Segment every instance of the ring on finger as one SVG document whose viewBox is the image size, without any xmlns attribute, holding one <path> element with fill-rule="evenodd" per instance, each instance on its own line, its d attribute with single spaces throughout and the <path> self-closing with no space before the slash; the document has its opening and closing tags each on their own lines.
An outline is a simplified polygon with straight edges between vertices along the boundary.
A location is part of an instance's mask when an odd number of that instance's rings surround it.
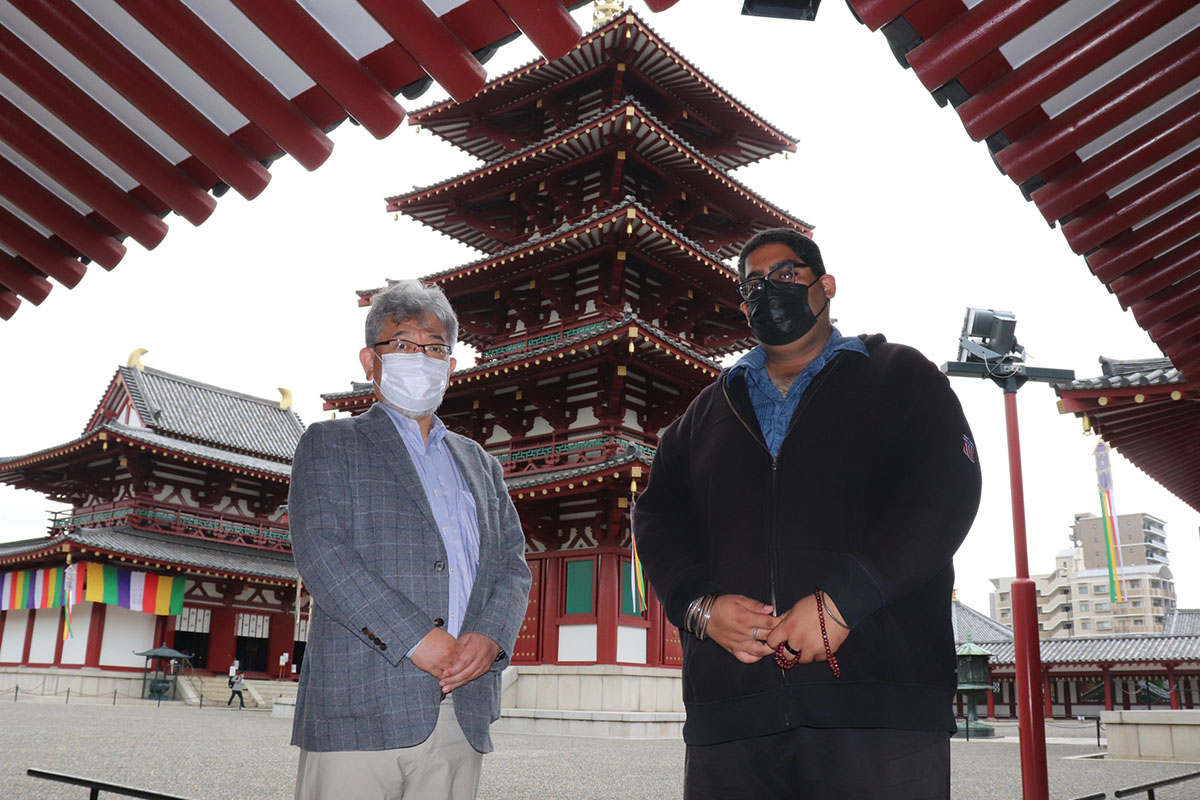
<svg viewBox="0 0 1200 800">
<path fill-rule="evenodd" d="M 757 642 L 760 641 L 757 636 L 758 628 L 759 627 L 754 627 L 752 630 L 752 639 Z"/>
</svg>

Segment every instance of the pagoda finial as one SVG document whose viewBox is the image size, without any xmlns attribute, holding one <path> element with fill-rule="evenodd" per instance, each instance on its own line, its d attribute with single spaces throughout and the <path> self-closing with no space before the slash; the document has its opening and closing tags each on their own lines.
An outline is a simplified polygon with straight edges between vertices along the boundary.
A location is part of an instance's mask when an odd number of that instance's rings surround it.
<svg viewBox="0 0 1200 800">
<path fill-rule="evenodd" d="M 957 593 L 957 589 L 953 587 L 952 592 L 952 602 L 958 602 Z"/>
<path fill-rule="evenodd" d="M 142 348 L 132 350 L 128 358 L 127 367 L 135 367 L 140 371 L 144 371 L 144 365 L 142 364 L 141 357 L 149 352 L 148 349 Z"/>
<path fill-rule="evenodd" d="M 284 410 L 290 409 L 293 404 L 293 395 L 290 389 L 279 387 L 277 388 L 281 395 L 281 400 L 279 404 L 279 407 Z"/>
<path fill-rule="evenodd" d="M 625 11 L 625 5 L 624 0 L 594 0 L 593 21 L 593 30 L 603 27 Z"/>
</svg>

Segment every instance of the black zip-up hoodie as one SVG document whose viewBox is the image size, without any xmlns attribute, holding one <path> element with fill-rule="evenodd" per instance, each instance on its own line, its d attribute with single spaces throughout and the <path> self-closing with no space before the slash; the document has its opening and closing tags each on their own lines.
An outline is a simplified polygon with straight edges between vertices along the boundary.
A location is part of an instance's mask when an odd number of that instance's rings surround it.
<svg viewBox="0 0 1200 800">
<path fill-rule="evenodd" d="M 722 373 L 663 434 L 646 488 L 633 510 L 637 547 L 647 574 L 672 623 L 680 627 L 690 601 L 709 592 L 742 594 L 775 606 L 780 615 L 818 587 L 832 596 L 851 631 L 837 654 L 843 677 L 834 679 L 826 662 L 816 662 L 781 671 L 770 656 L 747 666 L 716 644 L 682 632 L 686 743 L 700 745 L 775 733 L 798 726 L 954 730 L 955 654 L 951 621 L 952 557 L 970 527 L 978 507 L 981 478 L 970 430 L 945 376 L 917 351 L 875 335 L 862 337 L 871 356 L 842 351 L 813 380 L 794 415 L 778 455 L 773 459 L 764 442 L 743 378 Z"/>
</svg>

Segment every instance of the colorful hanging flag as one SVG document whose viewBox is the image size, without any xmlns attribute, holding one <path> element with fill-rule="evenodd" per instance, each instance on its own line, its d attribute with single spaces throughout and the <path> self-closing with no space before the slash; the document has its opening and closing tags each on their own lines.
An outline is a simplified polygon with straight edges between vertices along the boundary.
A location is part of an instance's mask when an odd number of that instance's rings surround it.
<svg viewBox="0 0 1200 800">
<path fill-rule="evenodd" d="M 73 637 L 72 619 L 73 615 L 73 606 L 83 602 L 83 581 L 78 572 L 78 564 L 70 564 L 64 569 L 63 582 L 62 601 L 65 608 L 65 616 L 63 628 L 63 641 Z"/>
<path fill-rule="evenodd" d="M 5 573 L 0 580 L 0 610 L 44 609 L 62 606 L 61 590 L 63 578 L 63 567 L 50 567 L 36 570 L 27 570 Z"/>
<path fill-rule="evenodd" d="M 1105 536 L 1106 550 L 1109 572 L 1109 589 L 1111 602 L 1123 602 L 1125 598 L 1121 582 L 1123 571 L 1123 560 L 1119 540 L 1119 532 L 1113 505 L 1113 484 L 1109 454 L 1110 449 L 1105 442 L 1100 441 L 1094 451 L 1100 499 L 1102 524 Z"/>
<path fill-rule="evenodd" d="M 177 615 L 182 613 L 184 592 L 186 580 L 183 576 L 172 577 L 121 568 L 114 565 L 88 563 L 85 600 L 113 605 L 145 613 L 164 615 Z"/>
<path fill-rule="evenodd" d="M 631 547 L 631 559 L 632 563 L 630 584 L 631 602 L 635 613 L 641 614 L 646 608 L 645 582 L 642 564 L 638 555 L 635 538 L 631 521 L 630 531 Z"/>
</svg>

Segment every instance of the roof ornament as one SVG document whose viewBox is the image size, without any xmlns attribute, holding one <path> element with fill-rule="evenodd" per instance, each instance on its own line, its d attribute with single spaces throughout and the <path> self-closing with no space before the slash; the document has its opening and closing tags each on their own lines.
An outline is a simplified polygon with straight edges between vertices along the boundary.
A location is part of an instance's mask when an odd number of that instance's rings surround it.
<svg viewBox="0 0 1200 800">
<path fill-rule="evenodd" d="M 594 0 L 593 7 L 593 30 L 598 29 L 606 25 L 625 11 L 625 5 L 624 0 Z"/>
<path fill-rule="evenodd" d="M 135 367 L 140 371 L 144 371 L 144 365 L 142 364 L 141 357 L 149 352 L 148 349 L 142 348 L 132 350 L 128 358 L 127 367 Z"/>
<path fill-rule="evenodd" d="M 277 387 L 281 395 L 281 400 L 278 407 L 283 410 L 291 409 L 293 404 L 293 395 L 291 390 L 281 387 Z"/>
</svg>

